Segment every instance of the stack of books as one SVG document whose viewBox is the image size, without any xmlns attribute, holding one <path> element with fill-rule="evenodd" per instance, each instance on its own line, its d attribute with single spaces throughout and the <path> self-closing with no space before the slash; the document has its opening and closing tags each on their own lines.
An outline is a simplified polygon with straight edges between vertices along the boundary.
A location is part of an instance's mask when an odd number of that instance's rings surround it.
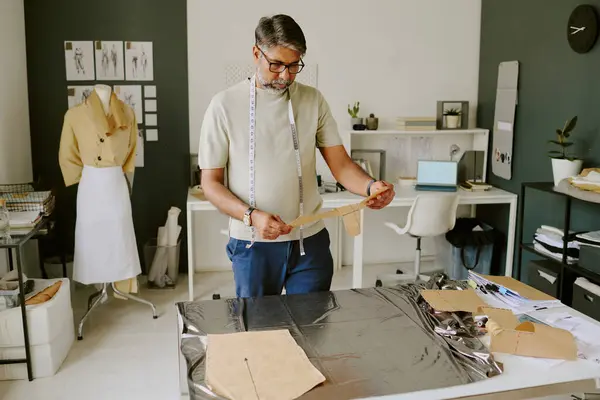
<svg viewBox="0 0 600 400">
<path fill-rule="evenodd" d="M 20 211 L 16 212 L 9 212 L 10 224 L 10 233 L 15 235 L 26 234 L 34 228 L 42 219 L 42 213 L 35 211 Z"/>
<path fill-rule="evenodd" d="M 396 123 L 398 130 L 407 130 L 409 131 L 416 130 L 416 131 L 423 130 L 427 131 L 432 130 L 436 130 L 436 117 L 398 117 Z"/>
<path fill-rule="evenodd" d="M 477 182 L 469 180 L 468 181 L 462 182 L 461 181 L 460 186 L 463 190 L 475 192 L 491 190 L 492 186 L 486 183 L 482 182 Z"/>
</svg>

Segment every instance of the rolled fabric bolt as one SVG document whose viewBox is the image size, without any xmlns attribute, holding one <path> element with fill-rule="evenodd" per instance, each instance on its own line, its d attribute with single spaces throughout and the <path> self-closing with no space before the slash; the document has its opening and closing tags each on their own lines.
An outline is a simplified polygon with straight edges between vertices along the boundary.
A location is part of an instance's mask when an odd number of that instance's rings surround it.
<svg viewBox="0 0 600 400">
<path fill-rule="evenodd" d="M 155 283 L 157 286 L 162 287 L 164 286 L 164 277 L 167 271 L 168 266 L 167 255 L 167 233 L 165 227 L 159 227 L 157 237 L 157 245 L 156 250 L 148 276 L 148 280 Z"/>
<path fill-rule="evenodd" d="M 168 212 L 168 216 L 166 224 L 167 234 L 167 269 L 166 273 L 173 282 L 176 278 L 178 269 L 177 256 L 177 246 L 179 237 L 182 227 L 178 223 L 178 218 L 182 210 L 176 207 L 171 207 Z"/>
<path fill-rule="evenodd" d="M 167 246 L 175 246 L 177 243 L 180 230 L 178 227 L 178 218 L 181 211 L 178 207 L 172 207 L 168 212 L 168 216 L 166 224 L 167 232 Z"/>
</svg>

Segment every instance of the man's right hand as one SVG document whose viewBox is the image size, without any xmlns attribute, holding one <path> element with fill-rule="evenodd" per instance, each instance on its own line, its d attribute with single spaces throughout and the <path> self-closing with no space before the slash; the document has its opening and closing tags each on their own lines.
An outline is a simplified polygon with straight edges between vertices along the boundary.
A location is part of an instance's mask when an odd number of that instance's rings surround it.
<svg viewBox="0 0 600 400">
<path fill-rule="evenodd" d="M 280 236 L 290 234 L 292 227 L 283 222 L 280 217 L 258 210 L 252 211 L 251 218 L 252 226 L 255 227 L 259 235 L 263 238 L 269 240 L 275 240 Z"/>
</svg>

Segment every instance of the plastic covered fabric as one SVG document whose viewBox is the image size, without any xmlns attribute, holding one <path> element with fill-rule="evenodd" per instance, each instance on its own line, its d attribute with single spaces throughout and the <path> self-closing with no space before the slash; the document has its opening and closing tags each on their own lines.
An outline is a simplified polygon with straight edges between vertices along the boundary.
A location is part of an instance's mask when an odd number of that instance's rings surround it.
<svg viewBox="0 0 600 400">
<path fill-rule="evenodd" d="M 231 299 L 177 303 L 180 322 L 180 349 L 186 361 L 190 400 L 221 399 L 209 389 L 204 381 L 207 334 L 211 334 L 278 329 L 288 329 L 316 368 L 326 377 L 326 382 L 307 393 L 300 399 L 347 399 L 403 393 L 454 386 L 481 380 L 501 373 L 501 369 L 483 344 L 479 341 L 477 324 L 471 313 L 443 313 L 432 310 L 419 294 L 421 288 L 436 288 L 452 290 L 465 288 L 464 283 L 432 279 L 427 283 L 408 283 L 392 288 L 374 288 L 248 299 Z"/>
</svg>

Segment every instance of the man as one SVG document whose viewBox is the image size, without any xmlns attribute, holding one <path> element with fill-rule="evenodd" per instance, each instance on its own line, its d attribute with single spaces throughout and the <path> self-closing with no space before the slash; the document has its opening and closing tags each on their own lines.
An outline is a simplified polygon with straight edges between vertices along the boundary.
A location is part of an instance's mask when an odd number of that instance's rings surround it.
<svg viewBox="0 0 600 400">
<path fill-rule="evenodd" d="M 252 297 L 281 294 L 284 286 L 288 294 L 330 290 L 333 273 L 333 262 L 330 250 L 330 238 L 322 220 L 293 230 L 288 224 L 300 215 L 310 215 L 319 212 L 322 204 L 316 181 L 316 148 L 318 148 L 337 181 L 352 193 L 364 196 L 389 189 L 367 205 L 372 209 L 381 209 L 390 203 L 394 195 L 393 187 L 388 183 L 374 180 L 351 160 L 344 148 L 328 104 L 317 89 L 295 82 L 296 75 L 302 71 L 306 44 L 302 30 L 291 17 L 284 15 L 261 18 L 255 32 L 254 61 L 256 65 L 255 76 L 217 94 L 212 100 L 206 112 L 200 134 L 199 163 L 204 194 L 221 212 L 230 216 L 230 240 L 227 246 L 227 255 L 232 260 L 237 297 Z M 227 187 L 223 184 L 227 166 Z"/>
</svg>

